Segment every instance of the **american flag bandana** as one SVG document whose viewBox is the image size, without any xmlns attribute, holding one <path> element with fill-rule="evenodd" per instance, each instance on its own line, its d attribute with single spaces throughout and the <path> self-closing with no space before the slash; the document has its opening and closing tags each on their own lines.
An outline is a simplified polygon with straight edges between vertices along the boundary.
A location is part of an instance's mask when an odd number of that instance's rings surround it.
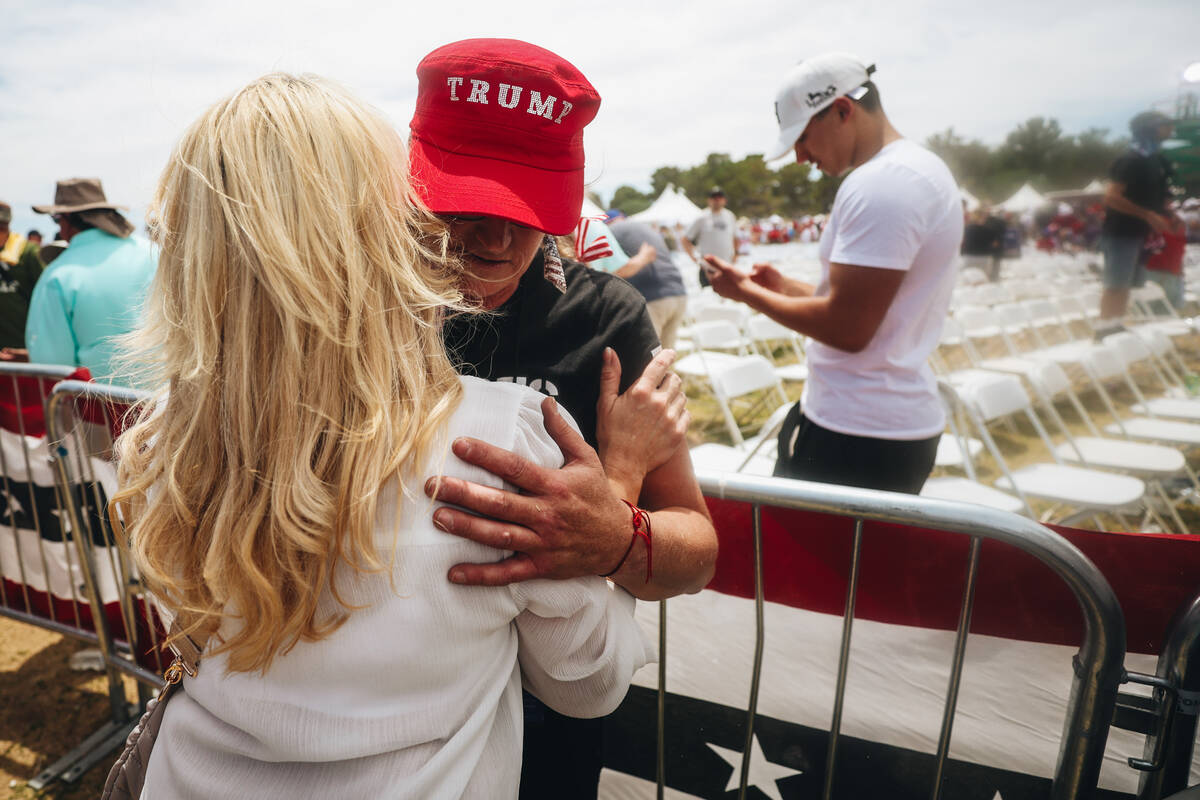
<svg viewBox="0 0 1200 800">
<path fill-rule="evenodd" d="M 546 234 L 541 247 L 544 263 L 544 277 L 563 294 L 567 288 L 561 257 L 553 236 Z"/>
</svg>

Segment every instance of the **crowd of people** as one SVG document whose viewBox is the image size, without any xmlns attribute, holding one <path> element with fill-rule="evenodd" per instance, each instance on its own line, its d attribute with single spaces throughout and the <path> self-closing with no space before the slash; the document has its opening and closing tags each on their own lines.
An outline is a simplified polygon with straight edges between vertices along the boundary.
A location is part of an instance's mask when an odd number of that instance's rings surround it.
<svg viewBox="0 0 1200 800">
<path fill-rule="evenodd" d="M 115 498 L 140 575 L 173 620 L 170 639 L 204 654 L 168 707 L 145 777 L 144 797 L 209 796 L 595 797 L 600 773 L 602 718 L 620 703 L 635 671 L 655 657 L 633 619 L 634 602 L 701 590 L 713 576 L 718 539 L 688 458 L 686 397 L 670 365 L 688 294 L 665 231 L 627 219 L 583 220 L 584 131 L 601 104 L 589 79 L 561 55 L 515 39 L 470 39 L 438 47 L 417 64 L 418 94 L 406 141 L 353 93 L 317 77 L 272 74 L 209 107 L 183 134 L 157 184 L 148 244 L 93 178 L 59 180 L 52 204 L 33 206 L 59 226 L 51 246 L 8 231 L 11 209 L 0 205 L 4 359 L 85 366 L 95 379 L 138 386 L 150 393 L 117 446 L 120 489 Z M 805 59 L 785 75 L 776 99 L 778 158 L 789 154 L 843 180 L 828 216 L 741 232 L 719 186 L 710 191 L 707 211 L 674 236 L 713 290 L 809 337 L 809 380 L 779 433 L 776 475 L 916 494 L 931 471 L 945 419 L 927 360 L 941 333 L 963 248 L 996 276 L 1009 229 L 984 213 L 964 219 L 960 191 L 946 164 L 891 125 L 870 65 L 841 52 Z M 820 282 L 803 284 L 767 264 L 738 265 L 745 240 L 819 239 Z M 1110 274 L 1132 246 L 1117 239 L 1104 221 Z"/>
</svg>

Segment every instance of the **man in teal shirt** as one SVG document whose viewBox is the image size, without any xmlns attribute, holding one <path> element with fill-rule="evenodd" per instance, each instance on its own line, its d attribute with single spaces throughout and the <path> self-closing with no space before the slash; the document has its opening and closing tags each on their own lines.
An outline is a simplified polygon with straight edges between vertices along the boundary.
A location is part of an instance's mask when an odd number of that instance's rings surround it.
<svg viewBox="0 0 1200 800">
<path fill-rule="evenodd" d="M 140 308 L 156 266 L 156 259 L 148 243 L 130 237 L 134 227 L 119 213 L 118 207 L 106 201 L 99 178 L 58 181 L 54 204 L 32 207 L 38 213 L 51 214 L 60 227 L 59 238 L 69 241 L 69 246 L 45 271 L 35 287 L 30 304 L 25 336 L 30 362 L 85 366 L 98 381 L 127 385 L 130 377 L 117 357 L 114 337 L 130 332 L 137 324 Z"/>
</svg>

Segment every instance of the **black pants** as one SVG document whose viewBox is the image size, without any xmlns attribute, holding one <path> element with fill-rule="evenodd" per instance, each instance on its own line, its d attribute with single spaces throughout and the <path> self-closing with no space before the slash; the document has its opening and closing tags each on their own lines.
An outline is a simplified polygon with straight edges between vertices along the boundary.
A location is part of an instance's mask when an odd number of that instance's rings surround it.
<svg viewBox="0 0 1200 800">
<path fill-rule="evenodd" d="M 798 403 L 788 413 L 779 434 L 777 459 L 774 476 L 807 480 L 855 487 L 918 494 L 933 467 L 940 434 L 921 440 L 889 440 L 842 434 L 820 427 L 803 415 Z"/>
<path fill-rule="evenodd" d="M 581 719 L 567 717 L 552 710 L 529 693 L 523 693 L 524 719 L 524 738 L 519 800 L 593 800 L 597 797 L 599 777 L 603 760 L 603 718 Z"/>
</svg>

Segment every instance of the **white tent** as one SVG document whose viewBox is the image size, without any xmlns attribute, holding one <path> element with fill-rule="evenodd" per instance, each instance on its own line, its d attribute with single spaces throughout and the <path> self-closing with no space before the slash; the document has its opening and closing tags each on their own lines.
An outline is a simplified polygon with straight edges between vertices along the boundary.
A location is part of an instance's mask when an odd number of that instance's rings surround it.
<svg viewBox="0 0 1200 800">
<path fill-rule="evenodd" d="M 1012 196 L 996 207 L 1003 211 L 1017 213 L 1030 212 L 1048 204 L 1048 200 L 1036 191 L 1030 184 L 1026 183 L 1019 188 Z"/>
<path fill-rule="evenodd" d="M 593 218 L 598 217 L 602 219 L 606 217 L 606 212 L 602 209 L 585 195 L 583 200 L 581 212 L 581 217 L 589 217 Z"/>
<path fill-rule="evenodd" d="M 630 219 L 640 222 L 672 226 L 678 224 L 688 225 L 703 213 L 703 210 L 690 201 L 683 193 L 675 189 L 674 184 L 669 184 L 649 208 L 637 214 L 631 216 Z"/>
<path fill-rule="evenodd" d="M 1047 200 L 1081 201 L 1090 198 L 1098 197 L 1104 194 L 1106 189 L 1106 183 L 1098 179 L 1095 179 L 1086 186 L 1081 189 L 1073 190 L 1064 190 L 1047 192 L 1045 196 Z"/>
<path fill-rule="evenodd" d="M 967 211 L 974 211 L 981 206 L 981 201 L 964 188 L 960 187 L 960 193 L 965 205 Z"/>
</svg>

